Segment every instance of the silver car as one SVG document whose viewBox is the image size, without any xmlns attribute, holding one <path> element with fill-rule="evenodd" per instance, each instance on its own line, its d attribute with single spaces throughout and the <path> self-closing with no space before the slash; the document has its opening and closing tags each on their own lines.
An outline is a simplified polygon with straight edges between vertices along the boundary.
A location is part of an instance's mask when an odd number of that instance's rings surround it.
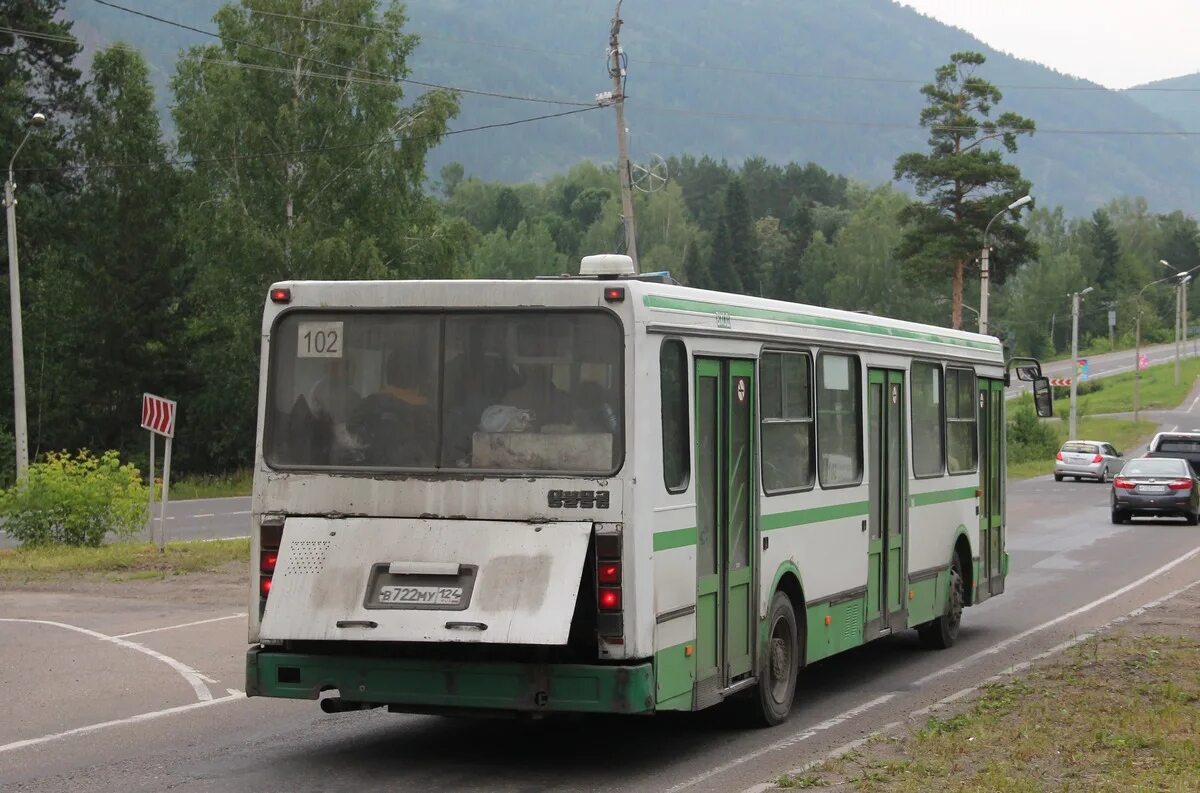
<svg viewBox="0 0 1200 793">
<path fill-rule="evenodd" d="M 1123 455 L 1107 442 L 1088 440 L 1074 440 L 1065 442 L 1057 454 L 1054 475 L 1055 480 L 1060 482 L 1067 476 L 1073 477 L 1078 481 L 1084 478 L 1092 479 L 1098 482 L 1108 482 L 1123 465 Z"/>
</svg>

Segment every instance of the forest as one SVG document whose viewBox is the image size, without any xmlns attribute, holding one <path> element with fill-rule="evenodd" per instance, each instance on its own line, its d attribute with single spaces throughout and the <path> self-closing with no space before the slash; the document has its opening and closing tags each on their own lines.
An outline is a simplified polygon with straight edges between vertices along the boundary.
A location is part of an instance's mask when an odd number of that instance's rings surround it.
<svg viewBox="0 0 1200 793">
<path fill-rule="evenodd" d="M 138 420 L 142 392 L 162 394 L 180 402 L 174 464 L 183 472 L 216 474 L 252 464 L 262 307 L 270 284 L 283 279 L 522 278 L 575 271 L 581 255 L 622 250 L 619 179 L 613 165 L 583 160 L 562 173 L 524 184 L 485 180 L 453 161 L 430 174 L 429 159 L 444 139 L 483 140 L 491 131 L 459 123 L 461 93 L 407 82 L 420 31 L 408 30 L 402 6 L 369 0 L 316 3 L 274 0 L 223 5 L 214 19 L 221 38 L 183 51 L 169 80 L 173 139 L 165 137 L 147 62 L 135 48 L 115 44 L 94 54 L 85 73 L 77 63 L 81 48 L 60 0 L 39 0 L 0 8 L 0 140 L 7 157 L 29 135 L 14 164 L 31 454 L 67 449 L 117 450 L 135 461 L 147 453 Z M 959 230 L 938 230 L 938 172 L 942 129 L 964 130 L 931 122 L 929 153 L 890 151 L 897 179 L 872 185 L 809 162 L 775 162 L 759 155 L 731 162 L 696 151 L 667 157 L 665 187 L 636 194 L 638 245 L 643 271 L 665 270 L 683 284 L 841 308 L 950 326 L 956 301 L 947 256 L 960 262 L 962 327 L 974 328 L 982 224 L 1009 200 L 1031 189 L 1035 208 L 993 227 L 991 329 L 1012 353 L 1054 358 L 1070 351 L 1070 293 L 1092 285 L 1080 318 L 1082 348 L 1130 347 L 1138 311 L 1145 341 L 1171 336 L 1175 297 L 1168 284 L 1141 290 L 1163 276 L 1200 265 L 1197 222 L 1183 211 L 1152 212 L 1143 196 L 1115 195 L 1093 213 L 1078 217 L 1036 199 L 1037 188 L 1004 162 L 1009 136 L 1033 134 L 1033 123 L 989 122 L 985 110 L 966 133 L 996 144 L 976 161 L 987 195 Z M 562 122 L 557 108 L 524 108 L 526 145 L 536 150 L 540 129 Z M 0 462 L 12 476 L 11 401 L 0 414 Z M 0 366 L 0 393 L 12 394 L 11 369 Z M 938 71 L 930 84 L 954 83 L 957 75 Z M 50 117 L 40 130 L 28 126 L 35 111 Z M 583 107 L 568 112 L 608 115 L 607 108 Z M 0 335 L 9 336 L 9 314 L 2 313 Z M 1118 320 L 1110 341 L 1109 310 Z M 986 79 L 987 64 L 970 63 Z"/>
</svg>

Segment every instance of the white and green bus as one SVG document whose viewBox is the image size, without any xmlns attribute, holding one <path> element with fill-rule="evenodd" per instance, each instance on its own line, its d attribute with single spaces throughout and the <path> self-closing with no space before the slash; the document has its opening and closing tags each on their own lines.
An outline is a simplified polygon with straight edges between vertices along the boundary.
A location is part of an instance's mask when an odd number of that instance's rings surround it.
<svg viewBox="0 0 1200 793">
<path fill-rule="evenodd" d="M 520 281 L 284 282 L 272 287 L 264 315 L 254 491 L 247 694 L 320 700 L 326 712 L 384 706 L 398 712 L 630 713 L 701 709 L 736 696 L 768 725 L 787 718 L 803 666 L 900 630 L 915 629 L 926 644 L 943 648 L 955 642 L 963 609 L 1003 592 L 1009 559 L 1005 551 L 1004 394 L 1009 368 L 995 338 L 856 313 L 682 287 L 661 276 L 634 276 L 626 256 L 587 257 L 580 276 Z M 1050 393 L 1035 360 L 1015 371 L 1036 384 L 1042 410 Z"/>
</svg>

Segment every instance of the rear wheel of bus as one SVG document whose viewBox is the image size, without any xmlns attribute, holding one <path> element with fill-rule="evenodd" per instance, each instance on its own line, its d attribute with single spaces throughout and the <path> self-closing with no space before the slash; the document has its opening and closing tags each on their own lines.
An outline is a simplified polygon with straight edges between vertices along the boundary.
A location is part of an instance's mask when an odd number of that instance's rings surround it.
<svg viewBox="0 0 1200 793">
<path fill-rule="evenodd" d="M 959 556 L 956 552 L 952 558 L 949 587 L 945 612 L 939 617 L 930 622 L 917 626 L 918 634 L 923 645 L 935 649 L 946 649 L 954 645 L 957 639 L 965 600 L 964 595 L 964 580 Z"/>
<path fill-rule="evenodd" d="M 754 722 L 764 726 L 774 726 L 786 720 L 790 712 L 795 695 L 798 673 L 803 661 L 803 630 L 799 625 L 790 597 L 784 591 L 777 591 L 772 599 L 768 622 L 768 639 L 758 663 L 758 683 L 751 699 L 747 702 L 748 714 Z"/>
</svg>

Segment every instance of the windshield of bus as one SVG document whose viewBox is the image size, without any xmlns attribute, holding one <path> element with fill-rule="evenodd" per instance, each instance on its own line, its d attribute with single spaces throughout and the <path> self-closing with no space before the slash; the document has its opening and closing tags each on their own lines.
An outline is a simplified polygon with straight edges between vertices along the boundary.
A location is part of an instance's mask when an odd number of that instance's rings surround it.
<svg viewBox="0 0 1200 793">
<path fill-rule="evenodd" d="M 623 459 L 622 336 L 618 319 L 603 311 L 437 312 L 324 312 L 297 310 L 282 314 L 272 330 L 263 457 L 274 468 L 393 469 L 431 471 L 554 473 L 611 475 Z"/>
</svg>

